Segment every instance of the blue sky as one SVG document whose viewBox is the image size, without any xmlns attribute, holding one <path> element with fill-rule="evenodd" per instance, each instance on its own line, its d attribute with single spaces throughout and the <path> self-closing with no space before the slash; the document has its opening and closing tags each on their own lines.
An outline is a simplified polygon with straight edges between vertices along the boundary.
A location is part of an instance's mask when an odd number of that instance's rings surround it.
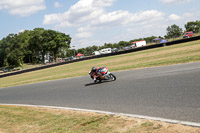
<svg viewBox="0 0 200 133">
<path fill-rule="evenodd" d="M 200 0 L 0 0 L 0 39 L 1 39 L 11 33 L 18 33 L 24 30 L 31 30 L 38 27 L 50 29 L 69 34 L 72 38 L 71 46 L 75 46 L 76 48 L 80 48 L 95 45 L 99 46 L 105 43 L 117 43 L 120 41 L 128 41 L 134 39 L 152 36 L 162 36 L 166 35 L 166 28 L 174 24 L 179 25 L 184 31 L 184 24 L 190 21 L 200 20 Z"/>
</svg>

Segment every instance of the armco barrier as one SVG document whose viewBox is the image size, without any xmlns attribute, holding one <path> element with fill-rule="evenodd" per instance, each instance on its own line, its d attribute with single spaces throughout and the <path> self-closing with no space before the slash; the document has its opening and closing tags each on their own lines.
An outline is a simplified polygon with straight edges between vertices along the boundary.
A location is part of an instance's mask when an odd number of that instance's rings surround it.
<svg viewBox="0 0 200 133">
<path fill-rule="evenodd" d="M 118 51 L 120 52 L 106 54 L 95 56 L 91 56 L 86 58 L 78 59 L 70 61 L 54 64 L 38 67 L 30 69 L 23 70 L 14 72 L 1 75 L 0 74 L 0 78 L 1 78 L 5 77 L 19 74 L 33 71 L 44 69 L 57 66 L 71 63 L 87 60 L 98 58 L 100 58 L 110 56 L 118 55 L 127 53 L 140 51 L 150 49 L 166 46 L 173 45 L 177 44 L 191 41 L 200 40 L 200 36 L 197 36 L 195 37 L 184 39 L 177 40 L 165 43 L 156 44 L 152 45 L 145 46 L 132 49 L 123 51 Z"/>
</svg>

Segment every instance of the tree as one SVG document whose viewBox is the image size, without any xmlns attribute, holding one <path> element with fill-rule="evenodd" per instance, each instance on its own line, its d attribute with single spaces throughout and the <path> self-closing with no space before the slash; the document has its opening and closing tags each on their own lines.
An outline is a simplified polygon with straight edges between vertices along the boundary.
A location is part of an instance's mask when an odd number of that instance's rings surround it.
<svg viewBox="0 0 200 133">
<path fill-rule="evenodd" d="M 104 48 L 113 48 L 113 44 L 111 43 L 105 43 L 104 46 Z"/>
<path fill-rule="evenodd" d="M 195 33 L 199 33 L 200 31 L 200 21 L 195 21 L 197 22 L 190 21 L 192 22 L 187 22 L 189 23 L 185 24 L 185 27 L 186 31 L 193 31 Z"/>
<path fill-rule="evenodd" d="M 29 46 L 29 42 L 30 34 L 29 35 L 30 31 L 28 30 L 24 30 L 26 31 L 21 32 L 18 34 L 17 35 L 17 41 L 20 45 L 19 46 L 22 53 L 21 60 L 23 61 L 21 61 L 23 65 L 23 62 L 28 62 L 28 63 L 32 62 L 30 60 L 30 56 L 29 56 L 31 52 L 31 50 L 27 47 Z"/>
<path fill-rule="evenodd" d="M 87 54 L 86 51 L 86 49 L 84 48 L 80 48 L 82 49 L 78 49 L 77 52 L 77 53 L 86 54 Z"/>
<path fill-rule="evenodd" d="M 178 26 L 174 24 L 175 25 L 168 26 L 167 31 L 167 35 L 164 37 L 169 39 L 170 38 L 176 38 L 182 35 L 183 33 L 182 27 L 181 29 L 179 26 Z"/>
<path fill-rule="evenodd" d="M 52 55 L 54 60 L 55 62 L 56 60 L 56 59 L 59 55 L 60 54 L 60 56 L 63 55 L 59 53 L 61 53 L 65 51 L 66 48 L 67 50 L 70 46 L 71 41 L 71 37 L 70 36 L 63 33 L 57 32 L 53 30 L 46 30 L 42 28 L 36 28 L 32 31 L 31 32 L 29 42 L 30 48 L 32 51 L 32 58 L 33 62 L 35 60 L 37 61 L 41 59 L 39 58 L 42 58 L 41 61 L 44 62 L 45 55 L 48 53 Z"/>
<path fill-rule="evenodd" d="M 69 57 L 74 56 L 75 50 L 76 49 L 66 49 L 66 56 Z"/>
<path fill-rule="evenodd" d="M 15 34 L 9 34 L 5 39 L 4 37 L 2 41 L 1 42 L 1 53 L 3 57 L 3 59 L 1 59 L 1 64 L 3 64 L 3 66 L 10 67 L 21 66 L 23 64 L 23 60 L 25 51 L 24 48 L 25 50 L 26 45 L 22 44 L 20 39 L 22 38 L 19 35 Z"/>
<path fill-rule="evenodd" d="M 44 56 L 46 53 L 46 49 L 43 41 L 44 41 L 43 35 L 44 29 L 42 28 L 35 28 L 34 30 L 30 32 L 29 47 L 31 50 L 31 55 L 32 53 L 31 58 L 33 59 L 31 59 L 33 63 L 39 62 L 41 57 L 43 62 L 44 60 Z"/>
<path fill-rule="evenodd" d="M 122 41 L 121 40 L 118 44 L 120 48 L 125 47 L 130 45 L 130 42 Z"/>
<path fill-rule="evenodd" d="M 63 33 L 57 32 L 53 30 L 46 30 L 44 33 L 44 40 L 45 40 L 44 42 L 47 47 L 48 51 L 53 55 L 53 58 L 56 62 L 56 58 L 60 56 L 64 56 L 62 55 L 66 54 L 66 50 L 69 49 L 71 41 L 71 37 L 70 36 Z"/>
<path fill-rule="evenodd" d="M 113 48 L 119 48 L 121 47 L 117 44 L 119 43 L 114 43 L 113 46 Z"/>
<path fill-rule="evenodd" d="M 5 46 L 2 40 L 0 40 L 0 67 L 2 67 L 4 63 L 5 53 Z"/>
<path fill-rule="evenodd" d="M 94 52 L 91 46 L 87 47 L 86 48 L 86 53 L 84 54 L 89 55 L 90 55 Z"/>
<path fill-rule="evenodd" d="M 150 36 L 152 37 L 147 37 L 143 39 L 148 43 L 153 42 L 151 41 L 157 37 L 154 36 Z M 158 38 L 163 38 L 159 36 Z"/>
</svg>

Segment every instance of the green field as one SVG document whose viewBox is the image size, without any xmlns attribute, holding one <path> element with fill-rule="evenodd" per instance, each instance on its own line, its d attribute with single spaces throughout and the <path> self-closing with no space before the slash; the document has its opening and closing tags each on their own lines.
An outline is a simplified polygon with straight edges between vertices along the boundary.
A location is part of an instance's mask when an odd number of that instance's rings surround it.
<svg viewBox="0 0 200 133">
<path fill-rule="evenodd" d="M 87 112 L 73 111 L 67 110 L 49 109 L 33 107 L 26 107 L 12 106 L 0 105 L 0 133 L 200 133 L 200 128 L 181 125 L 179 124 L 172 124 L 168 123 L 149 120 L 127 117 L 111 115 L 102 114 Z"/>
<path fill-rule="evenodd" d="M 90 70 L 92 66 L 107 66 L 111 72 L 125 70 L 142 68 L 149 67 L 174 64 L 192 62 L 196 62 L 200 61 L 200 40 L 196 41 L 194 41 L 175 45 L 158 48 L 147 50 L 120 55 L 101 58 L 84 61 L 68 64 L 47 69 L 31 72 L 13 76 L 2 78 L 0 80 L 0 88 L 5 87 L 18 85 L 38 82 L 42 81 L 53 80 L 57 79 L 74 77 L 87 75 Z"/>
</svg>

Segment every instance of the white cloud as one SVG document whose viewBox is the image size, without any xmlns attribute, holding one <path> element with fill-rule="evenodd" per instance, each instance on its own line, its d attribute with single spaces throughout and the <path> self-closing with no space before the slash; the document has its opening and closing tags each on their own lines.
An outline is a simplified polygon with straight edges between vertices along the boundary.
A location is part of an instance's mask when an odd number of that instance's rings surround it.
<svg viewBox="0 0 200 133">
<path fill-rule="evenodd" d="M 109 13 L 105 13 L 98 17 L 97 19 L 93 20 L 91 24 L 94 26 L 109 26 L 107 27 L 114 26 L 120 26 L 135 25 L 139 23 L 142 25 L 145 25 L 143 24 L 147 23 L 164 19 L 163 17 L 165 14 L 156 10 L 150 10 L 141 12 L 133 13 L 127 11 L 121 10 L 117 11 L 114 11 Z"/>
<path fill-rule="evenodd" d="M 93 2 L 93 6 L 104 7 L 111 6 L 115 0 L 96 0 Z"/>
<path fill-rule="evenodd" d="M 123 40 L 129 40 L 137 38 L 145 37 L 154 35 L 155 36 L 165 36 L 167 26 L 175 23 L 178 25 L 184 25 L 185 21 L 190 19 L 193 14 L 187 13 L 183 14 L 179 16 L 180 15 L 173 14 L 165 15 L 168 14 L 161 11 L 155 10 L 149 10 L 137 12 L 133 12 L 125 10 L 119 10 L 111 11 L 105 10 L 115 2 L 115 0 L 80 0 L 69 8 L 66 12 L 54 14 L 49 14 L 44 16 L 43 23 L 44 25 L 48 25 L 53 24 L 59 31 L 64 29 L 68 31 L 72 28 L 73 32 L 69 34 L 73 37 L 72 41 L 73 45 L 80 45 L 77 47 L 84 47 L 94 45 L 102 45 L 106 42 L 117 42 Z M 177 0 L 161 0 L 166 3 L 175 2 L 175 3 L 180 2 Z M 181 0 L 184 2 L 189 2 L 189 0 Z M 95 42 L 95 40 L 98 40 L 96 44 L 91 42 Z M 193 15 L 193 17 L 199 15 Z"/>
<path fill-rule="evenodd" d="M 174 21 L 179 20 L 181 19 L 181 17 L 175 14 L 171 14 L 171 16 L 170 14 L 168 18 L 171 20 L 176 20 Z"/>
<path fill-rule="evenodd" d="M 129 32 L 125 31 L 121 33 L 116 30 L 116 35 L 114 36 L 122 36 L 124 37 L 122 38 L 116 37 L 112 37 L 111 33 L 110 31 L 114 29 L 119 29 L 123 27 L 127 28 L 130 27 L 134 27 L 134 26 L 140 29 L 139 31 L 143 31 L 140 34 L 136 33 L 137 35 L 141 35 L 145 31 L 141 30 L 145 25 L 147 30 L 148 29 L 152 30 L 158 25 L 154 25 L 156 21 L 162 21 L 163 23 L 165 13 L 156 10 L 152 10 L 137 12 L 135 13 L 124 10 L 118 10 L 110 12 L 107 12 L 106 7 L 111 6 L 115 0 L 79 0 L 78 2 L 69 8 L 70 9 L 63 13 L 45 15 L 43 22 L 44 25 L 54 24 L 57 28 L 59 27 L 63 29 L 66 27 L 66 29 L 74 27 L 77 31 L 71 35 L 73 37 L 72 43 L 76 43 L 79 41 L 73 41 L 74 40 L 83 40 L 88 39 L 89 43 L 83 42 L 81 41 L 82 47 L 84 47 L 88 46 L 90 41 L 91 41 L 90 38 L 93 37 L 101 38 L 105 38 L 105 37 L 112 42 L 117 41 L 126 40 L 126 36 L 122 35 L 128 35 L 127 37 L 130 37 Z M 108 42 L 104 40 L 99 39 L 102 41 L 97 41 L 103 43 Z M 94 44 L 90 44 L 91 45 L 96 45 Z M 115 39 L 118 38 L 119 40 Z M 136 34 L 131 34 L 134 35 Z"/>
<path fill-rule="evenodd" d="M 162 2 L 166 4 L 172 4 L 181 3 L 185 3 L 195 1 L 193 0 L 159 0 Z"/>
<path fill-rule="evenodd" d="M 25 31 L 26 30 L 22 29 L 18 32 L 21 33 Z"/>
<path fill-rule="evenodd" d="M 128 19 L 126 19 L 126 23 L 128 24 L 137 23 L 142 23 L 140 24 L 148 23 L 160 20 L 162 20 L 165 14 L 162 12 L 155 10 L 149 10 L 145 11 L 136 13 L 130 13 L 128 17 Z"/>
<path fill-rule="evenodd" d="M 78 27 L 78 28 L 87 26 L 94 27 L 102 27 L 106 26 L 106 27 L 110 26 L 123 25 L 131 25 L 137 22 L 141 22 L 142 23 L 147 20 L 152 21 L 159 20 L 163 18 L 164 13 L 154 10 L 145 11 L 136 13 L 131 13 L 127 11 L 123 10 L 121 10 L 110 12 L 106 12 L 105 7 L 110 6 L 112 5 L 115 0 L 79 0 L 75 5 L 71 6 L 69 10 L 63 13 L 45 15 L 43 22 L 44 25 L 55 24 L 58 26 L 64 27 L 70 26 L 74 26 Z"/>
<path fill-rule="evenodd" d="M 200 18 L 200 11 L 197 11 L 193 12 L 187 12 L 182 14 L 181 17 L 182 19 L 179 20 L 181 24 L 179 25 L 185 25 L 187 22 L 199 20 L 198 18 Z"/>
<path fill-rule="evenodd" d="M 88 38 L 92 36 L 92 33 L 88 32 L 79 32 L 81 33 L 77 33 L 75 36 L 75 37 L 80 38 Z"/>
<path fill-rule="evenodd" d="M 44 17 L 43 24 L 45 25 L 54 24 L 58 22 L 62 22 L 64 20 L 65 16 L 68 17 L 64 14 L 48 14 L 50 15 L 45 15 Z"/>
<path fill-rule="evenodd" d="M 45 15 L 45 17 L 43 21 L 43 24 L 51 24 L 60 23 L 58 24 L 64 23 L 68 23 L 68 25 L 79 25 L 94 19 L 103 14 L 105 10 L 104 11 L 104 7 L 111 6 L 112 4 L 115 0 L 79 0 L 77 3 L 72 6 L 71 6 L 69 10 L 62 14 L 53 14 Z M 59 20 L 58 17 L 55 16 L 59 16 Z"/>
<path fill-rule="evenodd" d="M 75 36 L 75 37 L 80 39 L 83 38 L 88 38 L 92 37 L 93 33 L 94 32 L 96 28 L 88 26 L 84 26 L 86 27 L 79 27 L 77 28 L 77 32 Z"/>
<path fill-rule="evenodd" d="M 84 26 L 86 27 L 80 27 L 76 30 L 79 32 L 81 32 L 92 31 L 96 29 L 89 26 Z"/>
<path fill-rule="evenodd" d="M 186 12 L 181 15 L 180 16 L 175 14 L 171 14 L 168 16 L 168 20 L 170 21 L 167 21 L 171 23 L 172 22 L 177 24 L 178 25 L 182 26 L 186 24 L 186 23 L 190 21 L 194 21 L 198 20 L 199 17 L 200 19 L 200 12 L 198 11 L 194 12 L 190 13 L 192 12 Z"/>
<path fill-rule="evenodd" d="M 120 11 L 116 11 L 108 13 L 101 14 L 97 19 L 92 22 L 92 25 L 104 25 L 111 26 L 109 25 L 110 23 L 113 27 L 114 24 L 121 24 L 124 20 L 129 14 L 129 12 L 127 11 L 118 10 Z"/>
<path fill-rule="evenodd" d="M 10 14 L 14 15 L 27 16 L 35 13 L 41 10 L 47 9 L 46 8 L 46 7 L 44 3 L 44 0 L 1 0 L 0 3 L 0 10 L 7 10 Z"/>
<path fill-rule="evenodd" d="M 55 2 L 54 5 L 55 9 L 56 8 L 63 6 L 58 2 Z"/>
</svg>

